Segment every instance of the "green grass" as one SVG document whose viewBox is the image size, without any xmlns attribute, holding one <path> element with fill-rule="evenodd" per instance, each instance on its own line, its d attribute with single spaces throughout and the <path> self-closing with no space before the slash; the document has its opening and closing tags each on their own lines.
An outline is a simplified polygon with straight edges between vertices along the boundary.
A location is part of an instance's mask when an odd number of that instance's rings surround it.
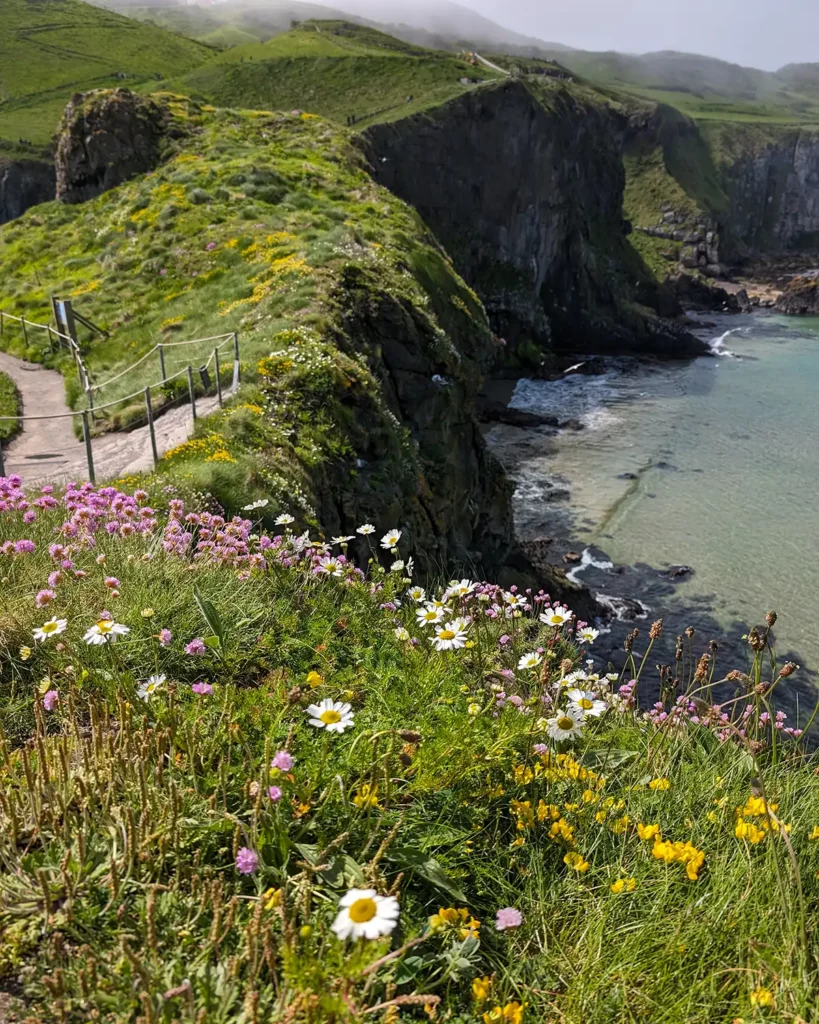
<svg viewBox="0 0 819 1024">
<path fill-rule="evenodd" d="M 162 85 L 218 105 L 277 110 L 301 109 L 344 123 L 352 116 L 358 125 L 402 117 L 447 101 L 475 85 L 462 86 L 460 78 L 494 81 L 502 76 L 486 68 L 475 68 L 449 54 L 427 50 L 407 44 L 382 33 L 341 22 L 311 22 L 301 28 L 275 37 L 264 44 L 256 43 L 230 48 L 204 67 Z"/>
<path fill-rule="evenodd" d="M 75 0 L 43 0 L 34 4 L 24 0 L 0 0 L 0 23 L 4 26 L 0 42 L 0 139 L 4 145 L 23 137 L 39 147 L 50 142 L 63 108 L 74 92 L 118 84 L 132 85 L 185 72 L 210 59 L 214 51 L 198 43 Z"/>
<path fill-rule="evenodd" d="M 21 414 L 21 405 L 19 393 L 14 382 L 7 374 L 0 372 L 0 416 L 17 416 Z M 0 444 L 14 436 L 19 431 L 19 423 L 14 421 L 0 420 Z"/>
<path fill-rule="evenodd" d="M 546 732 L 554 698 L 564 706 L 567 674 L 586 665 L 568 630 L 542 625 L 531 605 L 510 619 L 485 616 L 502 591 L 442 596 L 449 613 L 471 612 L 467 646 L 447 653 L 432 648 L 433 628 L 417 624 L 409 580 L 372 560 L 367 579 L 316 574 L 311 554 L 296 555 L 291 535 L 263 550 L 264 524 L 231 524 L 238 551 L 208 550 L 207 530 L 221 527 L 188 506 L 195 519 L 181 524 L 160 510 L 172 497 L 157 480 L 140 500 L 153 524 L 145 535 L 109 535 L 104 523 L 131 524 L 128 507 L 99 498 L 90 516 L 73 504 L 72 568 L 51 579 L 52 600 L 39 611 L 34 602 L 64 552 L 48 553 L 67 513 L 59 505 L 27 526 L 14 508 L 0 512 L 0 545 L 32 538 L 34 553 L 4 554 L 0 644 L 0 988 L 11 991 L 7 1006 L 32 1024 L 193 1020 L 349 1024 L 363 1019 L 425 1021 L 424 1003 L 451 1024 L 510 1022 L 701 1024 L 815 1020 L 819 911 L 819 807 L 815 758 L 765 725 L 762 716 L 783 676 L 769 665 L 766 634 L 757 634 L 757 652 L 722 691 L 725 715 L 736 720 L 747 703 L 746 738 L 689 722 L 673 728 L 649 723 L 617 691 L 638 666 L 628 662 L 621 680 L 581 675 L 574 682 L 601 695 L 605 713 L 585 720 L 580 737 L 557 743 Z M 370 887 L 398 898 L 401 918 L 390 936 L 344 943 L 331 930 L 346 891 Z M 712 686 L 734 666 L 699 660 L 699 638 L 684 650 L 664 707 L 680 692 L 711 705 Z M 307 705 L 325 698 L 347 702 L 354 719 L 340 736 L 310 726 Z M 113 645 L 89 646 L 82 638 L 105 608 L 130 631 Z M 510 906 L 523 914 L 519 928 L 497 932 L 495 913 Z M 64 632 L 38 643 L 31 634 L 53 616 L 66 620 Z M 166 532 L 191 534 L 175 555 L 156 542 Z M 245 847 L 257 856 L 255 871 L 239 874 L 236 855 Z M 283 500 L 256 512 L 268 522 L 294 506 Z M 357 538 L 352 546 L 364 564 L 380 546 Z M 662 843 L 678 843 L 692 864 L 662 859 L 675 851 Z M 541 649 L 535 669 L 518 667 L 521 656 Z M 152 695 L 139 696 L 149 676 L 162 677 Z M 271 768 L 278 751 L 288 751 L 293 765 Z M 194 637 L 205 641 L 201 656 L 184 652 Z M 650 684 L 651 649 L 637 692 Z M 200 680 L 214 687 L 209 695 L 191 691 Z M 420 557 L 400 539 L 399 555 Z"/>
</svg>

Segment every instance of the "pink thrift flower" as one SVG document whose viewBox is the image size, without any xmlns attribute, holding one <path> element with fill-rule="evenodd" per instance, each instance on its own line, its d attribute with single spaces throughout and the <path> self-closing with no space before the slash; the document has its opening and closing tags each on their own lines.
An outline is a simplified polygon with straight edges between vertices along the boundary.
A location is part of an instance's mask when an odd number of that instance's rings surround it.
<svg viewBox="0 0 819 1024">
<path fill-rule="evenodd" d="M 236 866 L 239 873 L 247 875 L 252 874 L 258 869 L 259 861 L 257 854 L 251 848 L 243 847 L 238 850 L 236 858 Z"/>
<path fill-rule="evenodd" d="M 187 644 L 184 649 L 187 654 L 194 656 L 199 656 L 204 654 L 206 650 L 206 646 L 201 638 L 195 638 Z"/>
<path fill-rule="evenodd" d="M 43 706 L 46 711 L 50 711 L 57 705 L 59 698 L 59 691 L 51 689 L 45 693 L 42 699 Z"/>
<path fill-rule="evenodd" d="M 533 749 L 538 755 L 542 755 L 547 753 L 549 749 L 546 744 L 539 743 L 534 745 Z"/>
<path fill-rule="evenodd" d="M 272 802 L 277 802 L 281 799 L 283 790 L 279 786 L 271 785 L 268 790 L 268 794 Z"/>
<path fill-rule="evenodd" d="M 35 602 L 37 608 L 43 608 L 52 602 L 55 598 L 56 594 L 53 590 L 43 589 L 36 594 Z"/>
<path fill-rule="evenodd" d="M 191 686 L 191 690 L 195 693 L 201 695 L 211 695 L 213 692 L 213 686 L 208 683 L 199 681 Z"/>
<path fill-rule="evenodd" d="M 278 751 L 274 756 L 271 762 L 271 767 L 284 771 L 288 771 L 293 767 L 294 759 L 291 754 L 286 751 Z"/>
<path fill-rule="evenodd" d="M 515 908 L 507 907 L 498 910 L 496 916 L 496 929 L 500 931 L 517 928 L 521 926 L 523 919 L 522 913 Z"/>
<path fill-rule="evenodd" d="M 117 590 L 120 586 L 120 582 L 117 578 L 113 577 L 105 577 L 104 584 L 106 588 L 113 590 Z"/>
<path fill-rule="evenodd" d="M 170 630 L 164 627 L 158 634 L 160 644 L 164 647 L 170 646 L 172 639 L 172 634 Z"/>
</svg>

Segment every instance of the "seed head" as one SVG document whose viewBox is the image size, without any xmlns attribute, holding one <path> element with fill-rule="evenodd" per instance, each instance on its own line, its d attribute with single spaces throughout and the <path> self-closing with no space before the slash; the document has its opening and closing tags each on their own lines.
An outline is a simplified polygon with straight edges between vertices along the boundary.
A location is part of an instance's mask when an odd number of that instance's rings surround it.
<svg viewBox="0 0 819 1024">
<path fill-rule="evenodd" d="M 771 609 L 766 615 L 765 620 L 768 626 L 769 627 L 773 627 L 777 620 L 777 613 Z"/>
<path fill-rule="evenodd" d="M 787 662 L 780 671 L 780 676 L 787 677 L 793 674 L 799 667 L 798 665 L 792 662 Z"/>
<path fill-rule="evenodd" d="M 650 639 L 655 640 L 661 636 L 663 631 L 663 619 L 660 618 L 651 625 L 649 633 Z"/>
</svg>

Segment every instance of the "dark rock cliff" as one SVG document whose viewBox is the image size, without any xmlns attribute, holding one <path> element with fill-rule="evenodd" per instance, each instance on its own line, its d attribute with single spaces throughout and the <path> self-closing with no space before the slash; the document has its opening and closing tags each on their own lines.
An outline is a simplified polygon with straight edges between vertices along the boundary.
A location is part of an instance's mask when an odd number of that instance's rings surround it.
<svg viewBox="0 0 819 1024">
<path fill-rule="evenodd" d="M 30 207 L 55 198 L 55 171 L 53 165 L 43 161 L 19 159 L 6 162 L 0 161 L 0 224 L 19 217 Z"/>
<path fill-rule="evenodd" d="M 59 200 L 70 203 L 77 203 L 94 197 L 138 174 L 144 173 L 155 168 L 165 155 L 171 121 L 167 107 L 163 103 L 134 94 L 125 88 L 99 93 L 77 94 L 66 107 L 58 133 L 56 156 L 56 193 Z"/>
<path fill-rule="evenodd" d="M 791 315 L 800 315 L 819 316 L 819 271 L 814 273 L 796 276 L 789 283 L 776 302 L 776 310 Z"/>
<path fill-rule="evenodd" d="M 623 179 L 622 142 L 625 120 L 607 106 L 580 98 L 566 86 L 537 87 L 516 80 L 477 90 L 423 114 L 366 129 L 365 139 L 376 179 L 415 206 L 451 254 L 458 269 L 484 300 L 495 330 L 516 347 L 532 343 L 585 351 L 640 351 L 682 357 L 702 352 L 701 344 L 685 331 L 652 313 L 675 317 L 680 311 L 673 296 L 653 281 L 625 240 L 629 227 L 622 218 Z"/>
</svg>

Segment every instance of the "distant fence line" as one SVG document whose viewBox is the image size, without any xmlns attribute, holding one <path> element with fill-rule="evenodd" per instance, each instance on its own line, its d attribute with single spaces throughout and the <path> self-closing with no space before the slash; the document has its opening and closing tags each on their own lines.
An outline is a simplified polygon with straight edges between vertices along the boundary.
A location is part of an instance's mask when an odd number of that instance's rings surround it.
<svg viewBox="0 0 819 1024">
<path fill-rule="evenodd" d="M 240 371 L 240 353 L 238 332 L 185 341 L 156 344 L 148 353 L 116 375 L 99 384 L 92 384 L 78 345 L 69 335 L 60 332 L 48 325 L 43 325 L 0 310 L 0 338 L 5 331 L 5 320 L 20 323 L 26 343 L 28 342 L 28 328 L 47 331 L 53 348 L 53 338 L 65 343 L 74 356 L 81 384 L 88 401 L 88 408 L 68 413 L 36 415 L 0 416 L 0 420 L 20 422 L 69 418 L 81 418 L 89 480 L 96 483 L 91 430 L 95 415 L 141 396 L 145 402 L 146 420 L 149 430 L 154 466 L 159 461 L 151 393 L 152 389 L 161 389 L 180 377 L 187 377 L 188 394 L 194 422 L 197 418 L 194 373 L 199 375 L 205 394 L 209 393 L 213 386 L 220 408 L 225 400 L 222 379 L 223 366 L 220 357 L 220 350 L 231 346 L 233 353 L 232 379 L 227 393 L 234 394 L 238 388 Z M 102 405 L 94 405 L 94 395 L 145 362 L 155 352 L 159 357 L 161 380 L 142 386 L 138 390 Z M 165 350 L 170 348 L 218 341 L 205 363 L 195 368 L 191 363 L 169 376 L 166 371 Z M 5 475 L 2 448 L 0 444 L 0 476 Z M 213 382 L 209 375 L 213 364 Z"/>
</svg>

